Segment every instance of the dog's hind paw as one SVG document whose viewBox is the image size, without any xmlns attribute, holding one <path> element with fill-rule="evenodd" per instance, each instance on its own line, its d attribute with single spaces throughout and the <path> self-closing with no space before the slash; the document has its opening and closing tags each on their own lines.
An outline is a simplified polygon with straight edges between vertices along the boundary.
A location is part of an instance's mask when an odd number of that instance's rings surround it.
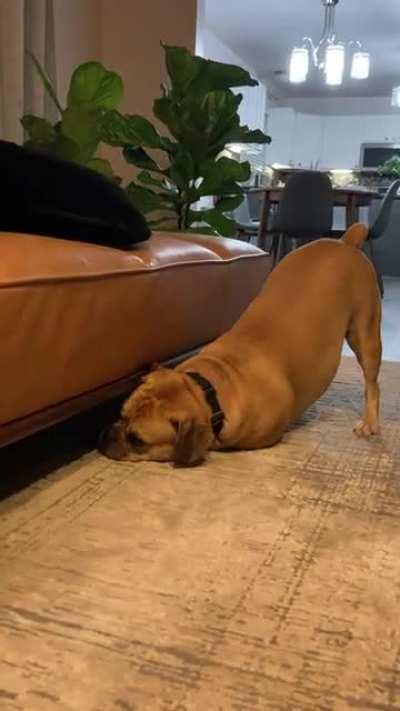
<svg viewBox="0 0 400 711">
<path fill-rule="evenodd" d="M 363 420 L 360 420 L 353 429 L 353 432 L 359 437 L 363 437 L 367 438 L 381 434 L 380 433 L 380 429 L 378 424 L 373 425 Z"/>
</svg>

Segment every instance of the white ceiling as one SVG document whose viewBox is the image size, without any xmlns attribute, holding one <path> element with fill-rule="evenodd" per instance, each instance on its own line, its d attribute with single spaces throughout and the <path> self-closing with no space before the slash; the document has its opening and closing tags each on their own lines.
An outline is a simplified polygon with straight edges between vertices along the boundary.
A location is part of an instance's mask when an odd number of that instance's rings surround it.
<svg viewBox="0 0 400 711">
<path fill-rule="evenodd" d="M 340 0 L 336 8 L 336 27 L 338 40 L 358 39 L 371 54 L 371 74 L 369 79 L 364 81 L 348 80 L 339 88 L 326 87 L 319 76 L 301 85 L 290 85 L 287 78 L 288 59 L 292 47 L 300 42 L 304 35 L 310 35 L 316 43 L 321 36 L 324 15 L 321 0 L 205 0 L 204 20 L 207 26 L 248 64 L 254 68 L 260 78 L 268 82 L 272 94 L 279 98 L 338 96 L 390 96 L 392 85 L 400 83 L 400 0 Z"/>
</svg>

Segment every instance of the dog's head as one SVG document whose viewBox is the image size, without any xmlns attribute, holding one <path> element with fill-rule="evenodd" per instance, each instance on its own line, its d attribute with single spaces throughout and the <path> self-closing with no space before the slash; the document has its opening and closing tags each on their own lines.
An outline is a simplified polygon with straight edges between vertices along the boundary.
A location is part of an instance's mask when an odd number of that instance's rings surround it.
<svg viewBox="0 0 400 711">
<path fill-rule="evenodd" d="M 99 450 L 111 459 L 130 461 L 150 460 L 155 461 L 171 461 L 180 466 L 194 466 L 202 461 L 214 438 L 207 406 L 201 397 L 197 396 L 190 379 L 186 374 L 163 368 L 158 368 L 145 377 L 141 383 L 122 407 L 120 419 L 104 431 L 100 437 Z"/>
</svg>

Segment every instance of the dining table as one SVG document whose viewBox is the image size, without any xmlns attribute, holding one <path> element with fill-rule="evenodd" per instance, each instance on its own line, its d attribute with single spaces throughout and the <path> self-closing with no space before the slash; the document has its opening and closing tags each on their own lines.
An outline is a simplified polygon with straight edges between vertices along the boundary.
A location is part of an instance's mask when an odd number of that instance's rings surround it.
<svg viewBox="0 0 400 711">
<path fill-rule="evenodd" d="M 346 212 L 346 229 L 359 220 L 360 207 L 369 207 L 374 199 L 380 199 L 382 196 L 378 191 L 373 189 L 354 186 L 337 187 L 333 186 L 334 207 L 344 207 Z M 248 189 L 247 192 L 260 196 L 261 206 L 260 223 L 257 240 L 257 245 L 262 249 L 266 248 L 270 215 L 273 206 L 279 205 L 284 189 L 284 185 L 272 187 L 253 187 Z"/>
</svg>

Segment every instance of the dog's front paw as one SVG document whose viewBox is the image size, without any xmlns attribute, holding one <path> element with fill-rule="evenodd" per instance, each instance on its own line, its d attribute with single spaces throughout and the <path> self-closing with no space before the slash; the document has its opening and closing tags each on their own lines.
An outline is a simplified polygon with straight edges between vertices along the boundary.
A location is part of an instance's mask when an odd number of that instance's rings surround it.
<svg viewBox="0 0 400 711">
<path fill-rule="evenodd" d="M 364 420 L 360 420 L 353 429 L 353 432 L 359 437 L 363 437 L 367 438 L 381 434 L 380 433 L 380 429 L 378 424 L 372 424 Z"/>
</svg>

